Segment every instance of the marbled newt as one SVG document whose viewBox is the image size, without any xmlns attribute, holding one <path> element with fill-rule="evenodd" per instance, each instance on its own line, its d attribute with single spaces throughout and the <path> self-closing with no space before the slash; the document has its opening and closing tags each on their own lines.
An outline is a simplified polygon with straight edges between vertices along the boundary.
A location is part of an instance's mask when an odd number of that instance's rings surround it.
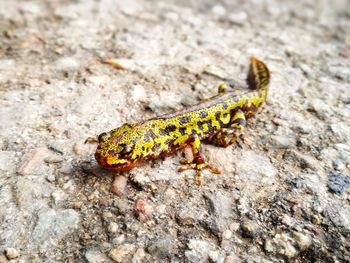
<svg viewBox="0 0 350 263">
<path fill-rule="evenodd" d="M 196 184 L 201 185 L 201 170 L 208 169 L 215 173 L 221 173 L 218 169 L 208 164 L 201 152 L 201 140 L 206 141 L 222 147 L 226 147 L 232 144 L 243 135 L 247 119 L 253 116 L 266 99 L 270 77 L 269 68 L 261 61 L 252 56 L 247 79 L 248 90 L 239 95 L 236 91 L 229 91 L 226 84 L 220 84 L 218 88 L 219 94 L 196 105 L 177 112 L 134 123 L 126 123 L 119 127 L 108 132 L 101 133 L 98 137 L 98 146 L 96 150 L 95 157 L 100 166 L 115 171 L 126 171 L 145 161 L 168 155 L 187 146 L 191 147 L 193 155 L 193 160 L 180 160 L 179 172 L 191 169 L 196 170 Z"/>
</svg>

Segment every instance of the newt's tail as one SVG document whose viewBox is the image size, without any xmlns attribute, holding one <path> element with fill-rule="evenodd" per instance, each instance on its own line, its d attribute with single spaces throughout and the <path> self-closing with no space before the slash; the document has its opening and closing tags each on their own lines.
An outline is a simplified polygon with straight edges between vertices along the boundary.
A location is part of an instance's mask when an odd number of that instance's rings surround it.
<svg viewBox="0 0 350 263">
<path fill-rule="evenodd" d="M 251 62 L 248 74 L 247 82 L 250 89 L 258 89 L 263 88 L 268 86 L 270 79 L 270 74 L 269 70 L 265 64 L 265 63 L 261 61 L 254 57 L 251 57 Z"/>
</svg>

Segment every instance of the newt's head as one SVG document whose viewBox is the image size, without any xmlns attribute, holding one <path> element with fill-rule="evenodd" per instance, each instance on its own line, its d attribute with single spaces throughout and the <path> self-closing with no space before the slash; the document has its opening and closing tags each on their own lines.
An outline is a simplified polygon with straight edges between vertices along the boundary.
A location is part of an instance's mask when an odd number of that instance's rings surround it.
<svg viewBox="0 0 350 263">
<path fill-rule="evenodd" d="M 134 157 L 134 150 L 136 142 L 137 137 L 137 131 L 133 129 L 134 125 L 132 124 L 124 124 L 124 125 L 107 133 L 102 133 L 98 136 L 98 140 L 99 144 L 96 150 L 95 154 L 95 158 L 100 166 L 114 171 L 124 171 L 129 170 L 135 166 L 140 160 Z"/>
</svg>

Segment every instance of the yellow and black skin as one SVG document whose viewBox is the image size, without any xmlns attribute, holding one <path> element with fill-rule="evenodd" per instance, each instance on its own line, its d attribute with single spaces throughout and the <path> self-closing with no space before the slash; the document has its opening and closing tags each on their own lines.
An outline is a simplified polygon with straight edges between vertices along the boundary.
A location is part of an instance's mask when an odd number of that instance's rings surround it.
<svg viewBox="0 0 350 263">
<path fill-rule="evenodd" d="M 193 159 L 180 161 L 181 165 L 179 171 L 191 169 L 196 170 L 196 184 L 201 185 L 201 170 L 209 169 L 214 173 L 221 173 L 218 169 L 209 165 L 201 153 L 201 141 L 206 141 L 222 147 L 226 147 L 232 144 L 243 135 L 247 119 L 253 116 L 265 101 L 267 96 L 270 74 L 266 64 L 252 56 L 247 80 L 248 90 L 239 95 L 236 91 L 228 91 L 225 83 L 218 86 L 219 94 L 196 105 L 174 113 L 134 123 L 127 123 L 106 133 L 98 135 L 98 145 L 95 155 L 96 160 L 101 167 L 114 171 L 126 171 L 145 161 L 158 158 L 170 154 L 187 146 L 192 147 Z"/>
</svg>

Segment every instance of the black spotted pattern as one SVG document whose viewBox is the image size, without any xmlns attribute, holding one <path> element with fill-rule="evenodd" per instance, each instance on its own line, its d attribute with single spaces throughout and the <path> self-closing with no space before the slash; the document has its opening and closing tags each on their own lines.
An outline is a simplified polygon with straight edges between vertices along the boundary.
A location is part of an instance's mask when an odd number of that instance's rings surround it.
<svg viewBox="0 0 350 263">
<path fill-rule="evenodd" d="M 191 120 L 190 116 L 183 116 L 185 117 L 180 117 L 179 120 L 180 125 L 181 124 L 185 124 L 190 122 Z"/>
<path fill-rule="evenodd" d="M 181 127 L 180 126 L 179 131 L 181 134 L 181 135 L 185 135 L 186 133 L 186 128 L 185 127 Z"/>
<path fill-rule="evenodd" d="M 173 124 L 168 124 L 165 129 L 168 133 L 173 132 L 176 130 L 176 126 Z"/>
<path fill-rule="evenodd" d="M 199 113 L 199 117 L 202 118 L 204 118 L 208 116 L 208 113 L 205 111 L 200 111 Z"/>
</svg>

